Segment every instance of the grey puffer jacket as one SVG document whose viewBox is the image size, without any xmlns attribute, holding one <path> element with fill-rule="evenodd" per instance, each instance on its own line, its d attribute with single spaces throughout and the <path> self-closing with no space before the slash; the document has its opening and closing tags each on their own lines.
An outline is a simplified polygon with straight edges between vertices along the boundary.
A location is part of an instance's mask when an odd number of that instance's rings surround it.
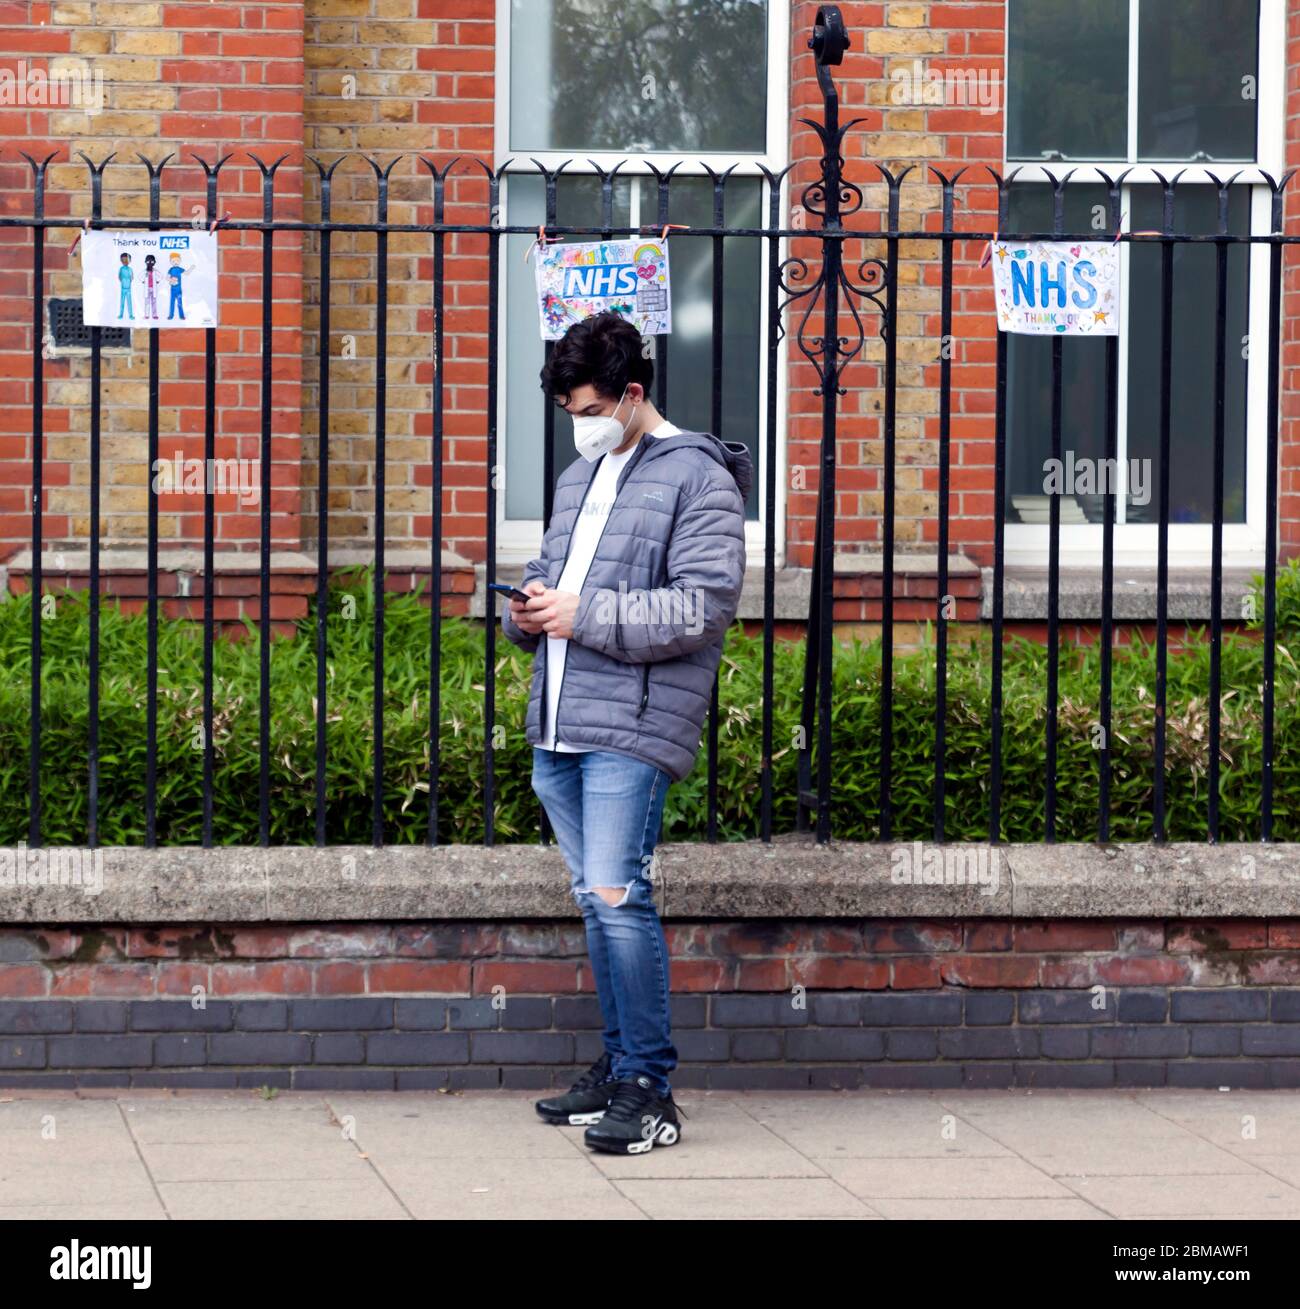
<svg viewBox="0 0 1300 1309">
<path fill-rule="evenodd" d="M 745 566 L 744 498 L 752 480 L 748 449 L 706 433 L 683 431 L 666 438 L 642 436 L 620 476 L 614 503 L 583 586 L 566 657 L 557 712 L 559 738 L 568 744 L 629 755 L 664 769 L 675 781 L 686 777 L 694 763 L 726 632 L 736 614 Z M 571 535 L 599 463 L 577 459 L 561 474 L 540 556 L 524 567 L 522 585 L 538 579 L 555 588 L 567 559 Z M 507 638 L 535 655 L 525 736 L 535 746 L 545 738 L 546 638 L 527 635 L 511 620 L 507 606 L 501 620 Z"/>
</svg>

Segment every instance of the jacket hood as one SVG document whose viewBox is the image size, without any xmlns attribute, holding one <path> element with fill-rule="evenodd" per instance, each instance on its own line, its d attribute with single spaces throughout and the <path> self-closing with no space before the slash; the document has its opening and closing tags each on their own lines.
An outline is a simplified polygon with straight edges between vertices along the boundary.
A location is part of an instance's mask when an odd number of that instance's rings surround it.
<svg viewBox="0 0 1300 1309">
<path fill-rule="evenodd" d="M 668 455 L 685 447 L 699 449 L 727 469 L 736 483 L 742 499 L 747 498 L 752 482 L 752 461 L 748 448 L 741 443 L 724 441 L 709 433 L 682 431 L 668 438 L 642 437 L 643 442 L 648 443 L 642 462 Z"/>
</svg>

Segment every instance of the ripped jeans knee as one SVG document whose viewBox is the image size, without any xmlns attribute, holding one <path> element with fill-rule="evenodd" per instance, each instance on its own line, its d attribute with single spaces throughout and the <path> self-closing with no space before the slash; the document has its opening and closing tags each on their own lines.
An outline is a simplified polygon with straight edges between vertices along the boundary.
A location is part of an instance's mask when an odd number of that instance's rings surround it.
<svg viewBox="0 0 1300 1309">
<path fill-rule="evenodd" d="M 573 892 L 580 909 L 587 902 L 599 914 L 602 909 L 614 909 L 628 907 L 639 907 L 653 903 L 652 885 L 649 878 L 643 874 L 630 880 L 622 886 L 604 887 L 584 887 Z M 618 893 L 611 896 L 607 893 Z"/>
</svg>

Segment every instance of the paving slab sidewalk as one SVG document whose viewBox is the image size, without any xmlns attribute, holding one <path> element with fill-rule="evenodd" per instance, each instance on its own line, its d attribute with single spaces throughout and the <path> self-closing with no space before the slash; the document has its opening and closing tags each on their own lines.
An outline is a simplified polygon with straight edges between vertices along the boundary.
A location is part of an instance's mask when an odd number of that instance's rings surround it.
<svg viewBox="0 0 1300 1309">
<path fill-rule="evenodd" d="M 639 1157 L 600 1156 L 585 1149 L 581 1129 L 545 1126 L 534 1117 L 531 1092 L 300 1093 L 123 1091 L 0 1091 L 0 1218 L 396 1218 L 735 1218 L 1300 1218 L 1300 1092 L 1131 1091 L 1127 1092 L 690 1092 L 680 1098 L 686 1113 L 682 1143 Z"/>
</svg>

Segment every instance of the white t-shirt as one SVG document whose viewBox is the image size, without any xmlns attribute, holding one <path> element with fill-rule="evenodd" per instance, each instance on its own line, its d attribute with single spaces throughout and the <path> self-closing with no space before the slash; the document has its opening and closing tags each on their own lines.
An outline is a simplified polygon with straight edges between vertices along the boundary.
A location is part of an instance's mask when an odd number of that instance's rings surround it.
<svg viewBox="0 0 1300 1309">
<path fill-rule="evenodd" d="M 567 560 L 555 589 L 580 595 L 598 544 L 615 501 L 618 481 L 623 469 L 638 447 L 634 445 L 622 453 L 610 452 L 603 457 L 581 507 L 573 531 Z M 555 726 L 569 640 L 547 636 L 546 711 L 547 734 L 541 748 L 570 752 L 583 752 L 595 747 L 571 745 L 555 739 Z M 675 435 L 681 430 L 666 420 L 648 436 L 662 440 Z"/>
</svg>

